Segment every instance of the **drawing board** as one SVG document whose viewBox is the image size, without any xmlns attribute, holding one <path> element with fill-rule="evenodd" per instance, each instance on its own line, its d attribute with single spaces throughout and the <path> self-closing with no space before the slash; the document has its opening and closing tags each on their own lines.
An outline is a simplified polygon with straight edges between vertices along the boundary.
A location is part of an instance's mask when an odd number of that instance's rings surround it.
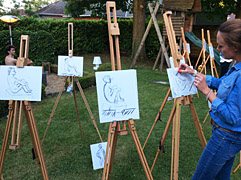
<svg viewBox="0 0 241 180">
<path fill-rule="evenodd" d="M 99 143 L 90 145 L 91 153 L 93 168 L 95 170 L 104 168 L 105 159 L 107 144 L 107 142 L 101 142 L 103 143 Z"/>
<path fill-rule="evenodd" d="M 37 101 L 41 101 L 42 79 L 42 67 L 32 66 L 26 66 L 22 68 L 19 68 L 15 66 L 7 66 L 3 65 L 1 66 L 0 67 L 0 82 L 1 86 L 0 91 L 0 100 L 20 100 Z"/>
<path fill-rule="evenodd" d="M 138 96 L 137 83 L 136 70 L 122 70 L 120 71 L 110 71 L 96 72 L 96 81 L 97 91 L 98 103 L 100 123 L 127 120 L 131 118 L 134 119 L 139 119 L 139 111 Z"/>
<path fill-rule="evenodd" d="M 192 94 L 197 94 L 197 89 L 193 83 L 194 79 L 196 78 L 191 75 L 186 73 L 180 73 L 178 72 L 178 68 L 168 68 L 167 70 L 170 86 L 172 94 L 173 99 L 174 98 L 191 95 Z"/>
<path fill-rule="evenodd" d="M 58 76 L 75 76 L 82 77 L 83 75 L 83 57 L 71 56 L 58 56 Z"/>
</svg>

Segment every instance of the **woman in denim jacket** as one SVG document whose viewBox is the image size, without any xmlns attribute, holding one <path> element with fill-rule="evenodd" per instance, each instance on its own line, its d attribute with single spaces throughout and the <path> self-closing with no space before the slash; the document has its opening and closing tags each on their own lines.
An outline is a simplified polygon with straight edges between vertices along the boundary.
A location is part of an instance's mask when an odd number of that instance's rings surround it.
<svg viewBox="0 0 241 180">
<path fill-rule="evenodd" d="M 195 180 L 214 180 L 212 179 L 226 180 L 230 180 L 231 169 L 236 155 L 241 149 L 241 62 L 241 19 L 235 19 L 226 22 L 221 25 L 218 31 L 217 36 L 218 49 L 226 59 L 232 59 L 236 60 L 233 66 L 222 78 L 218 79 L 209 75 L 198 73 L 185 64 L 181 64 L 179 67 L 180 72 L 192 74 L 195 76 L 194 84 L 206 97 L 212 104 L 211 106 L 210 115 L 212 119 L 213 131 L 212 136 L 204 150 L 201 156 L 192 179 Z M 218 90 L 216 95 L 211 89 Z"/>
</svg>

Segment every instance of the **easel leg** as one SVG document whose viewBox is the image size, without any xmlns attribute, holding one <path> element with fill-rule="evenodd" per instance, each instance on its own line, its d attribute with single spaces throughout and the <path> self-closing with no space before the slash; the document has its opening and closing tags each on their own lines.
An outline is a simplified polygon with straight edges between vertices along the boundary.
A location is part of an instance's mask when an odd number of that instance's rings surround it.
<svg viewBox="0 0 241 180">
<path fill-rule="evenodd" d="M 177 103 L 176 112 L 175 122 L 174 120 L 173 126 L 175 134 L 174 133 L 175 138 L 174 143 L 174 148 L 175 146 L 174 153 L 174 180 L 178 180 L 178 176 L 179 162 L 179 152 L 180 136 L 180 123 L 181 109 L 181 105 L 178 99 Z"/>
<path fill-rule="evenodd" d="M 2 145 L 1 153 L 0 158 L 0 175 L 2 175 L 2 170 L 5 157 L 7 145 L 10 132 L 11 125 L 13 116 L 13 109 L 14 103 L 11 99 L 9 102 L 9 110 L 7 122 L 5 130 L 4 137 Z"/>
<path fill-rule="evenodd" d="M 166 103 L 168 97 L 169 97 L 171 91 L 170 87 L 167 93 L 161 106 L 155 120 L 151 129 L 149 133 L 143 146 L 143 151 L 149 138 L 154 128 L 154 127 L 156 124 L 160 116 L 160 114 L 162 111 Z"/>
<path fill-rule="evenodd" d="M 102 143 L 103 141 L 103 140 L 99 131 L 95 120 L 89 105 L 86 98 L 82 88 L 79 82 L 77 77 L 75 77 L 75 80 L 81 95 L 85 104 L 89 114 L 96 129 L 98 134 L 101 141 Z"/>
<path fill-rule="evenodd" d="M 142 148 L 138 137 L 136 131 L 135 124 L 134 126 L 134 121 L 132 120 L 128 120 L 127 122 L 134 142 L 137 150 L 143 167 L 147 178 L 149 180 L 153 180 L 153 178 L 147 162 Z"/>
<path fill-rule="evenodd" d="M 62 85 L 61 89 L 60 90 L 54 106 L 49 119 L 45 132 L 42 140 L 41 143 L 42 144 L 44 140 L 46 135 L 52 119 L 53 117 L 59 102 L 59 101 L 64 89 L 64 87 L 66 83 L 68 76 L 66 76 Z"/>
<path fill-rule="evenodd" d="M 73 94 L 75 105 L 75 106 L 77 117 L 79 124 L 80 132 L 82 141 L 84 139 L 81 128 L 81 124 L 79 114 L 78 106 L 76 98 L 76 94 L 74 84 L 73 85 Z M 73 79 L 72 77 L 72 81 L 73 83 Z"/>
<path fill-rule="evenodd" d="M 36 152 L 39 159 L 39 163 L 41 171 L 42 176 L 44 180 L 49 180 L 45 162 L 42 151 L 42 149 L 39 136 L 38 133 L 36 124 L 33 113 L 31 105 L 32 104 L 27 101 L 24 101 L 25 109 L 24 108 L 25 114 L 25 115 L 27 122 L 31 137 L 32 142 L 34 147 L 35 152 Z"/>
<path fill-rule="evenodd" d="M 17 142 L 16 142 L 18 149 L 20 146 L 21 133 L 22 125 L 22 121 L 23 117 L 22 119 L 23 109 L 23 101 L 20 101 L 19 116 L 18 128 L 17 137 Z"/>
<path fill-rule="evenodd" d="M 174 102 L 172 110 L 170 115 L 166 126 L 161 140 L 161 148 L 158 148 L 158 150 L 155 157 L 151 170 L 151 172 L 153 171 L 155 164 L 159 155 L 161 151 L 162 146 L 163 147 L 166 137 L 171 125 L 171 123 L 173 120 L 174 115 L 176 111 L 176 104 L 175 106 L 176 102 L 176 99 L 174 99 Z"/>
<path fill-rule="evenodd" d="M 233 172 L 234 174 L 241 166 L 241 150 L 240 153 L 240 163 L 235 169 Z"/>
<path fill-rule="evenodd" d="M 110 123 L 109 131 L 108 136 L 107 146 L 105 160 L 105 164 L 104 166 L 102 180 L 106 180 L 110 179 L 111 172 L 112 168 L 112 164 L 114 159 L 115 150 L 116 148 L 117 138 L 117 134 L 116 130 L 118 125 L 117 122 L 112 122 L 114 123 Z M 108 160 L 108 164 L 107 162 Z"/>
</svg>

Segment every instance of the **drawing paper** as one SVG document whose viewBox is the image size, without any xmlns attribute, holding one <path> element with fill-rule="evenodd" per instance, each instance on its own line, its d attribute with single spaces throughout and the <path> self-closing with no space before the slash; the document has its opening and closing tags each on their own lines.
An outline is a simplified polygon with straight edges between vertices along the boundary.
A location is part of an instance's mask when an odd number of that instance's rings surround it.
<svg viewBox="0 0 241 180">
<path fill-rule="evenodd" d="M 58 56 L 58 76 L 75 76 L 82 77 L 83 75 L 83 57 L 71 56 L 73 57 L 67 56 Z"/>
<path fill-rule="evenodd" d="M 93 168 L 95 170 L 104 168 L 105 159 L 107 144 L 107 142 L 101 142 L 103 143 L 99 143 L 90 145 L 91 153 Z"/>
<path fill-rule="evenodd" d="M 1 86 L 0 91 L 0 100 L 20 100 L 37 101 L 41 101 L 42 79 L 42 67 L 32 66 L 26 66 L 22 68 L 19 68 L 15 66 L 7 66 L 3 65 L 1 66 L 0 67 L 0 82 Z"/>
<path fill-rule="evenodd" d="M 168 68 L 167 70 L 170 86 L 172 94 L 173 99 L 174 98 L 191 95 L 192 94 L 197 94 L 197 89 L 193 83 L 193 82 L 195 78 L 191 75 L 186 73 L 180 73 L 178 72 L 178 68 Z"/>
<path fill-rule="evenodd" d="M 100 123 L 127 120 L 131 118 L 134 119 L 139 119 L 139 111 L 138 96 L 137 83 L 136 70 L 122 70 L 120 71 L 110 71 L 96 72 L 96 81 L 97 91 L 98 103 Z"/>
</svg>

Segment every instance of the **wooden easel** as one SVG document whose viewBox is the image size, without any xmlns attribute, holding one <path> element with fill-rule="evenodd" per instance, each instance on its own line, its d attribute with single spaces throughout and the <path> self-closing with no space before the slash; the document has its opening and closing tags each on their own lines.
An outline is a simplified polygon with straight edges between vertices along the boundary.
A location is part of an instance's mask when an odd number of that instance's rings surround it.
<svg viewBox="0 0 241 180">
<path fill-rule="evenodd" d="M 162 38 L 161 32 L 156 18 L 157 11 L 159 10 L 160 4 L 158 1 L 155 6 L 154 11 L 152 7 L 153 4 L 151 3 L 148 4 L 149 9 L 151 14 L 151 18 L 149 22 L 147 27 L 140 44 L 133 60 L 130 68 L 133 68 L 135 65 L 137 59 L 141 51 L 147 37 L 152 25 L 152 21 L 153 22 L 158 36 L 159 42 L 160 42 L 162 51 L 165 57 L 166 62 L 168 66 L 169 67 L 170 67 L 169 56 L 168 56 L 166 48 Z"/>
<path fill-rule="evenodd" d="M 196 63 L 194 68 L 197 69 L 197 65 L 198 65 L 200 59 L 202 58 L 202 63 L 200 67 L 201 67 L 200 72 L 202 68 L 205 63 L 205 58 L 206 60 L 205 54 L 206 50 L 205 47 L 206 49 L 205 45 L 206 41 L 205 43 L 204 33 L 204 29 L 201 29 L 202 41 L 202 48 Z M 204 66 L 205 74 L 206 76 L 206 66 Z M 208 55 L 207 60 L 210 58 L 210 55 Z"/>
<path fill-rule="evenodd" d="M 171 91 L 170 87 L 166 95 L 160 108 L 153 124 L 151 130 L 150 130 L 148 135 L 143 146 L 143 151 L 145 147 L 147 143 L 147 141 L 148 141 L 151 134 L 157 122 L 160 118 L 161 113 L 163 110 L 169 96 L 171 92 Z M 184 45 L 184 50 L 183 55 L 185 58 L 185 62 L 188 61 L 190 66 L 191 66 L 191 63 L 188 50 L 187 47 L 187 43 L 185 39 L 184 32 L 183 28 L 181 26 L 181 32 Z"/>
<path fill-rule="evenodd" d="M 24 101 L 23 109 L 24 109 L 25 116 L 29 130 L 30 135 L 32 142 L 34 150 L 34 152 L 37 158 L 37 163 L 39 164 L 43 180 L 47 180 L 49 179 L 45 162 L 43 155 L 42 149 L 39 137 L 35 120 L 31 105 L 31 103 L 27 101 Z M 17 101 L 10 100 L 9 103 L 9 110 L 7 122 L 5 131 L 4 136 L 1 153 L 0 158 L 0 174 L 2 177 L 2 171 L 4 160 L 5 158 L 7 145 L 10 132 L 13 115 L 15 110 L 14 107 Z M 28 43 L 29 37 L 24 35 L 21 36 L 20 49 L 20 56 L 17 60 L 17 62 L 16 67 L 21 68 L 27 65 L 27 59 L 23 57 L 21 53 L 24 48 L 24 39 L 25 41 L 25 52 L 29 53 L 28 52 L 29 45 Z"/>
<path fill-rule="evenodd" d="M 170 179 L 172 180 L 172 179 L 176 180 L 178 179 L 179 157 L 179 152 L 180 130 L 181 109 L 181 105 L 185 105 L 183 106 L 189 105 L 189 106 L 193 119 L 202 148 L 204 149 L 206 145 L 206 141 L 196 112 L 195 108 L 193 104 L 193 97 L 191 95 L 187 96 L 178 98 L 175 98 L 174 101 L 173 107 L 163 134 L 161 141 L 160 147 L 156 155 L 152 166 L 151 171 L 153 171 L 155 164 L 160 152 L 163 148 L 164 143 L 172 122 L 173 122 L 172 136 L 172 150 L 171 171 L 171 175 Z M 182 56 L 178 53 L 178 49 L 176 43 L 175 33 L 172 26 L 171 17 L 170 18 L 171 13 L 172 12 L 168 11 L 167 12 L 163 14 L 164 20 L 167 30 L 170 47 L 175 67 L 178 67 L 179 63 L 178 59 L 179 60 L 180 60 Z M 171 93 L 170 92 L 169 90 L 167 94 Z"/>
<path fill-rule="evenodd" d="M 21 148 L 20 147 L 21 132 L 22 124 L 23 106 L 23 101 L 15 101 L 14 109 L 13 124 L 12 133 L 11 144 L 9 145 L 9 149 L 13 150 Z M 18 58 L 19 60 L 16 65 L 18 67 L 27 66 L 29 47 L 29 36 L 25 35 L 22 35 L 21 38 L 20 45 L 19 56 Z M 17 126 L 17 116 L 18 118 L 18 129 Z M 16 136 L 16 132 L 17 130 L 17 134 Z M 25 42 L 25 47 L 24 45 Z"/>
<path fill-rule="evenodd" d="M 75 81 L 76 84 L 79 90 L 86 107 L 90 116 L 99 136 L 101 142 L 103 142 L 103 140 L 99 131 L 95 120 L 89 105 L 86 98 L 83 90 L 78 80 L 78 77 L 74 76 L 75 77 L 66 76 L 60 90 L 54 106 L 51 113 L 46 129 L 41 143 L 43 143 L 44 140 L 51 122 L 57 107 L 61 96 L 63 92 L 64 88 L 68 78 L 71 79 L 71 80 L 73 84 L 73 94 L 75 105 L 76 112 L 79 124 L 80 132 L 82 140 L 83 138 L 81 127 L 77 102 L 75 89 L 73 81 Z M 68 54 L 71 58 L 73 55 L 73 23 L 68 23 Z"/>
<path fill-rule="evenodd" d="M 112 71 L 115 71 L 115 61 L 114 48 L 113 39 L 115 42 L 115 48 L 117 63 L 117 70 L 121 70 L 120 52 L 119 49 L 119 39 L 118 35 L 120 35 L 120 33 L 117 21 L 116 13 L 116 9 L 115 2 L 113 1 L 107 1 L 106 4 L 107 15 L 108 27 L 109 36 L 110 50 L 111 61 L 112 67 Z M 115 121 L 110 123 L 108 136 L 107 149 L 105 158 L 105 162 L 103 172 L 102 180 L 105 180 L 110 179 L 111 175 L 113 160 L 114 162 L 114 157 L 117 141 L 118 135 L 122 135 L 127 134 L 126 125 L 125 127 L 125 122 L 121 122 L 123 123 L 123 128 L 124 129 L 120 130 L 120 122 Z M 152 180 L 153 178 L 151 173 L 147 162 L 136 131 L 136 128 L 133 120 L 127 120 L 127 123 L 130 131 L 137 150 L 143 167 L 147 178 L 148 180 Z M 111 9 L 113 9 L 113 18 L 114 22 L 112 24 L 110 13 Z"/>
</svg>

